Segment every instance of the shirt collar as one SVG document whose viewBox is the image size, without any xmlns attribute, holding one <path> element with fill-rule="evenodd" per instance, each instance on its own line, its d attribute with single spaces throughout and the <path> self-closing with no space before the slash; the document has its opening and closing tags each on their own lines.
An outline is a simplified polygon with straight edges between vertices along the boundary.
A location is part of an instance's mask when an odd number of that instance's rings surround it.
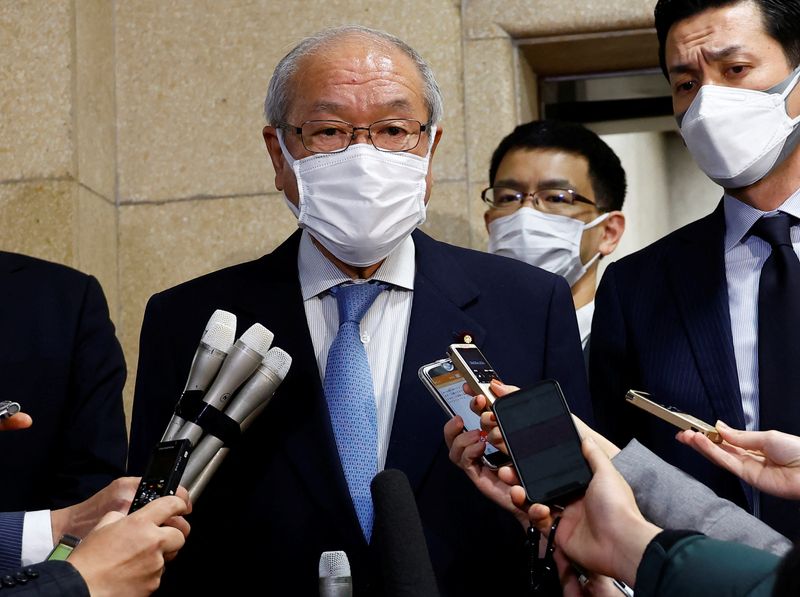
<svg viewBox="0 0 800 597">
<path fill-rule="evenodd" d="M 352 280 L 345 274 L 326 258 L 314 243 L 308 230 L 303 230 L 298 255 L 298 267 L 302 296 L 304 301 L 319 295 L 333 287 Z M 378 280 L 406 290 L 413 290 L 414 286 L 415 266 L 415 246 L 412 237 L 408 236 L 384 261 L 370 280 Z"/>
<path fill-rule="evenodd" d="M 725 234 L 725 252 L 727 252 L 742 241 L 756 221 L 766 214 L 780 211 L 800 219 L 800 188 L 781 205 L 772 212 L 761 211 L 738 200 L 726 193 L 723 199 L 726 229 Z"/>
<path fill-rule="evenodd" d="M 588 338 L 591 332 L 591 328 L 592 320 L 595 308 L 595 303 L 592 301 L 576 310 L 576 315 L 582 346 L 585 346 L 587 338 Z"/>
</svg>

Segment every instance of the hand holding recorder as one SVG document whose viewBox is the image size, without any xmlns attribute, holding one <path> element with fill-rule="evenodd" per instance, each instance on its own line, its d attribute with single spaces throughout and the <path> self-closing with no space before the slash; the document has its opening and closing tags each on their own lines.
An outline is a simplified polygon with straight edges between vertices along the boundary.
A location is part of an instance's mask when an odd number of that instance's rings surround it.
<svg viewBox="0 0 800 597">
<path fill-rule="evenodd" d="M 20 410 L 20 404 L 16 402 L 8 400 L 0 401 L 0 431 L 7 431 L 24 429 L 30 427 L 32 423 L 31 417 Z"/>
<path fill-rule="evenodd" d="M 716 424 L 716 429 L 724 442 L 719 444 L 714 443 L 701 433 L 693 431 L 683 431 L 676 436 L 678 441 L 692 447 L 714 463 L 739 477 L 746 482 L 764 492 L 781 498 L 800 500 L 800 437 L 773 430 L 767 431 L 744 431 L 734 429 L 719 421 Z"/>
</svg>

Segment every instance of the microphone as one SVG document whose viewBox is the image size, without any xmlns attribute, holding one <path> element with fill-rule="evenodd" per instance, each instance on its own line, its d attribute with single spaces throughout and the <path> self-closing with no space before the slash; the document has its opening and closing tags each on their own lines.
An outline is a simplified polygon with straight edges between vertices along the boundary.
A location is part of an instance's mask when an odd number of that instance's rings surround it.
<svg viewBox="0 0 800 597">
<path fill-rule="evenodd" d="M 230 397 L 253 373 L 257 369 L 268 350 L 273 338 L 273 334 L 263 326 L 257 323 L 246 330 L 238 340 L 232 346 L 213 383 L 203 398 L 203 402 L 220 411 L 224 410 Z M 175 439 L 189 439 L 194 447 L 203 434 L 203 428 L 191 421 L 187 421 L 180 430 Z"/>
<path fill-rule="evenodd" d="M 205 392 L 217 374 L 235 339 L 236 323 L 236 316 L 226 311 L 216 310 L 208 321 L 193 359 L 184 391 L 198 391 Z M 162 437 L 161 442 L 173 440 L 186 421 L 174 413 Z"/>
<path fill-rule="evenodd" d="M 291 356 L 280 348 L 274 347 L 268 351 L 261 364 L 246 383 L 236 394 L 224 414 L 238 423 L 242 432 L 246 429 L 244 424 L 246 420 L 248 426 L 253 421 L 248 419 L 258 409 L 259 414 L 268 403 L 288 372 L 292 361 Z M 197 477 L 210 462 L 214 456 L 224 445 L 222 440 L 208 433 L 197 445 L 191 454 L 180 483 L 186 487 L 191 486 Z"/>
<path fill-rule="evenodd" d="M 352 597 L 352 583 L 351 572 L 348 558 L 344 551 L 326 551 L 321 554 L 319 562 L 319 593 L 320 597 Z"/>
<path fill-rule="evenodd" d="M 371 545 L 375 547 L 379 556 L 383 578 L 384 596 L 389 597 L 438 597 L 439 593 L 428 551 L 416 502 L 406 475 L 399 470 L 387 469 L 377 474 L 370 485 L 375 514 Z"/>
</svg>

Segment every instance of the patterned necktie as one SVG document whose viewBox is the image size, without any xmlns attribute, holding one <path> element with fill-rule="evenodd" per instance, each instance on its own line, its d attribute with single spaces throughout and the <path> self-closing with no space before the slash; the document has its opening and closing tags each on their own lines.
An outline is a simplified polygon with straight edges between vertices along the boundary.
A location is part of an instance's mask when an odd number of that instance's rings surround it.
<svg viewBox="0 0 800 597">
<path fill-rule="evenodd" d="M 762 217 L 751 229 L 751 233 L 769 243 L 773 250 L 762 268 L 759 281 L 758 310 L 759 415 L 759 429 L 764 430 L 774 429 L 800 435 L 800 263 L 791 243 L 790 230 L 792 218 L 782 213 L 773 217 Z M 761 493 L 761 516 L 764 521 L 792 539 L 797 539 L 800 532 L 800 514 L 796 505 Z"/>
<path fill-rule="evenodd" d="M 345 477 L 361 528 L 367 541 L 370 541 L 373 522 L 373 506 L 369 484 L 377 473 L 377 417 L 372 376 L 365 349 L 361 341 L 359 324 L 369 307 L 387 286 L 371 283 L 341 285 L 330 290 L 337 300 L 339 316 L 339 329 L 328 353 L 325 377 L 323 385 L 335 438 Z"/>
</svg>

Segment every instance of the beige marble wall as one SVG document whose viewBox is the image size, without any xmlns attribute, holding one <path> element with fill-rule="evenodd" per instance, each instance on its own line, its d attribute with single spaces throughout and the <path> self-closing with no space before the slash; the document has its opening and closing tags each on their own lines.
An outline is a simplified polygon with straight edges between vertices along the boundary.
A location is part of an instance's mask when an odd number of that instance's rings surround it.
<svg viewBox="0 0 800 597">
<path fill-rule="evenodd" d="M 263 94 L 276 61 L 303 36 L 328 26 L 355 22 L 387 30 L 408 41 L 432 63 L 444 93 L 446 109 L 443 139 L 434 163 L 435 187 L 425 229 L 441 240 L 483 249 L 485 238 L 478 195 L 484 183 L 491 149 L 526 114 L 521 103 L 516 40 L 554 34 L 635 29 L 649 26 L 652 0 L 609 0 L 591 3 L 550 0 L 408 0 L 303 0 L 288 3 L 271 0 L 139 0 L 125 3 L 108 0 L 0 0 L 0 205 L 0 248 L 24 252 L 67 264 L 98 276 L 106 291 L 130 369 L 127 399 L 134 383 L 139 331 L 146 299 L 154 292 L 223 266 L 258 256 L 273 248 L 294 229 L 294 220 L 273 187 L 272 174 L 261 140 Z"/>
</svg>

